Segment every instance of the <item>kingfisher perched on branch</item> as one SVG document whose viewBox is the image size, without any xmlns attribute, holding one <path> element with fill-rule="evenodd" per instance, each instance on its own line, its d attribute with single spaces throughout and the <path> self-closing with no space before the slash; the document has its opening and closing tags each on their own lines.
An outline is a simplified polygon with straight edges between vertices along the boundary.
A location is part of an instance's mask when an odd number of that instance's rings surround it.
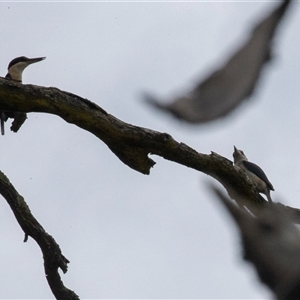
<svg viewBox="0 0 300 300">
<path fill-rule="evenodd" d="M 273 202 L 272 201 L 270 194 L 270 190 L 274 191 L 273 185 L 271 183 L 264 172 L 260 167 L 253 163 L 248 161 L 247 157 L 246 156 L 242 150 L 238 150 L 234 145 L 234 151 L 233 155 L 234 161 L 234 165 L 239 167 L 244 170 L 246 174 L 256 187 L 258 192 L 266 195 L 269 202 Z"/>
<path fill-rule="evenodd" d="M 8 68 L 8 72 L 6 76 L 5 77 L 6 79 L 11 80 L 22 83 L 22 74 L 25 68 L 31 64 L 44 60 L 47 57 L 32 58 L 28 58 L 24 56 L 22 56 L 14 59 L 9 63 Z M 1 134 L 4 135 L 4 122 L 5 122 L 10 118 L 15 118 L 17 117 L 25 120 L 26 118 L 26 113 L 15 112 L 11 111 L 0 111 L 1 129 Z"/>
</svg>

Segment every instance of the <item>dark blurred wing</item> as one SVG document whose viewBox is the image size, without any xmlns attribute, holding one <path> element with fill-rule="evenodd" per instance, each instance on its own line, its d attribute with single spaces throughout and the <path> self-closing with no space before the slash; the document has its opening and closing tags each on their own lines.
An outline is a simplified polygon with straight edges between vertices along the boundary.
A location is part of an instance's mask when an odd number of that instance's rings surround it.
<svg viewBox="0 0 300 300">
<path fill-rule="evenodd" d="M 151 96 L 147 94 L 145 97 L 147 102 L 158 108 L 169 112 L 179 118 L 192 123 L 198 123 L 211 121 L 226 115 L 240 104 L 245 99 L 251 95 L 255 87 L 262 69 L 265 63 L 270 60 L 270 52 L 271 42 L 276 28 L 290 1 L 284 1 L 284 2 L 254 28 L 252 34 L 248 40 L 228 61 L 224 66 L 214 72 L 204 80 L 193 90 L 182 97 L 176 99 L 171 103 L 165 104 Z"/>
<path fill-rule="evenodd" d="M 243 161 L 244 166 L 251 172 L 255 174 L 258 177 L 264 181 L 268 185 L 271 190 L 274 190 L 273 186 L 262 169 L 258 166 L 255 164 L 248 161 Z"/>
</svg>

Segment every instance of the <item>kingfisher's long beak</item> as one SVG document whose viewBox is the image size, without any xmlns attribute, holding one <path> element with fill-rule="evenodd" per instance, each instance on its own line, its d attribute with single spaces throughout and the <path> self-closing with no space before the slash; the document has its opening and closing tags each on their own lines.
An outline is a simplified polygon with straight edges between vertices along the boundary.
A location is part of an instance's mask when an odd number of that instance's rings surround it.
<svg viewBox="0 0 300 300">
<path fill-rule="evenodd" d="M 234 146 L 234 150 L 235 152 L 239 150 Z"/>
<path fill-rule="evenodd" d="M 32 58 L 28 59 L 27 63 L 28 65 L 34 63 L 41 61 L 47 58 L 45 57 L 41 57 L 37 58 Z"/>
</svg>

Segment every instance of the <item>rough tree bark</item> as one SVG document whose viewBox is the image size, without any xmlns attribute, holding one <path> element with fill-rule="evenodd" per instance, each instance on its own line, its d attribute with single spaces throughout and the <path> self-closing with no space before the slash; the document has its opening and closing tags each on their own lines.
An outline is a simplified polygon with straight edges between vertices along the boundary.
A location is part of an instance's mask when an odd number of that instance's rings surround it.
<svg viewBox="0 0 300 300">
<path fill-rule="evenodd" d="M 105 143 L 114 154 L 124 163 L 131 168 L 143 174 L 148 174 L 155 163 L 148 155 L 153 154 L 160 156 L 166 159 L 209 175 L 221 183 L 227 191 L 230 197 L 236 201 L 240 206 L 244 206 L 255 215 L 259 214 L 264 208 L 269 206 L 268 202 L 258 193 L 243 171 L 234 167 L 232 161 L 213 152 L 209 155 L 200 153 L 186 145 L 176 141 L 168 133 L 162 133 L 132 125 L 124 122 L 111 115 L 94 103 L 71 93 L 62 91 L 53 87 L 49 88 L 31 85 L 24 85 L 0 78 L 0 110 L 9 110 L 23 112 L 40 112 L 54 114 L 68 122 L 90 132 Z M 63 285 L 58 272 L 59 267 L 66 273 L 69 261 L 64 257 L 57 243 L 43 228 L 32 215 L 24 200 L 18 193 L 3 173 L 0 173 L 0 193 L 6 199 L 25 234 L 25 242 L 29 236 L 35 239 L 43 252 L 45 271 L 49 285 L 55 297 L 59 299 L 78 299 L 77 295 Z M 280 205 L 282 209 L 292 217 L 293 222 L 300 223 L 300 210 Z"/>
</svg>

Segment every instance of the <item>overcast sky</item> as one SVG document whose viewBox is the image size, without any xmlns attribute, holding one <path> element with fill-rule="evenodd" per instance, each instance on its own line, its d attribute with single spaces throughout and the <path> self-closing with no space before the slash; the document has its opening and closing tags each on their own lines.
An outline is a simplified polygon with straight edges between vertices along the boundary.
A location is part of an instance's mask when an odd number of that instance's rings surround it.
<svg viewBox="0 0 300 300">
<path fill-rule="evenodd" d="M 1 2 L 1 47 L 0 74 L 5 77 L 8 63 L 14 58 L 23 55 L 30 57 L 47 56 L 46 60 L 28 67 L 23 74 L 23 83 L 57 88 L 74 93 L 93 101 L 118 118 L 132 124 L 171 134 L 177 141 L 185 143 L 202 153 L 213 151 L 232 160 L 233 144 L 243 150 L 250 160 L 262 166 L 274 186 L 273 200 L 299 208 L 299 116 L 300 112 L 299 55 L 300 12 L 299 3 L 295 3 L 284 18 L 275 41 L 274 60 L 266 69 L 254 96 L 235 112 L 223 120 L 203 126 L 186 125 L 145 105 L 141 97 L 142 92 L 149 91 L 167 99 L 178 92 L 184 91 L 225 59 L 246 37 L 253 24 L 279 3 L 271 2 L 234 2 L 184 2 L 48 3 Z M 6 124 L 6 135 L 0 139 L 1 169 L 25 198 L 35 217 L 56 240 L 67 258 L 71 261 L 68 273 L 61 276 L 65 284 L 82 298 L 157 298 L 244 299 L 271 298 L 269 291 L 260 284 L 252 267 L 243 261 L 239 236 L 234 224 L 218 202 L 208 191 L 207 183 L 216 181 L 203 174 L 155 156 L 151 157 L 157 162 L 149 176 L 139 174 L 120 162 L 107 146 L 91 134 L 52 115 L 30 113 L 26 122 L 17 134 L 8 131 L 10 124 Z M 0 298 L 54 298 L 44 276 L 42 253 L 32 238 L 23 244 L 24 235 L 3 198 L 0 204 L 0 271 Z"/>
</svg>

